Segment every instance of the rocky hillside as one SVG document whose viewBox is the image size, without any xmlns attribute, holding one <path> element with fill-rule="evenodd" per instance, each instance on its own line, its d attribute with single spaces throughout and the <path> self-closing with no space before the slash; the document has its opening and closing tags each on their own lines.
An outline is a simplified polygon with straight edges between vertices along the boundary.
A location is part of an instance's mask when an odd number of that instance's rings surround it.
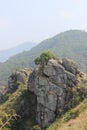
<svg viewBox="0 0 87 130">
<path fill-rule="evenodd" d="M 84 76 L 83 75 L 78 69 L 77 65 L 69 59 L 64 58 L 62 59 L 55 59 L 57 60 L 51 59 L 44 68 L 35 69 L 31 75 L 30 76 L 28 84 L 28 88 L 29 92 L 33 93 L 33 96 L 37 98 L 36 108 L 36 120 L 41 127 L 43 129 L 50 125 L 56 118 L 56 117 L 60 116 L 66 112 L 68 110 L 74 107 L 87 96 L 87 88 L 86 84 L 85 84 L 87 80 L 84 80 L 84 84 L 82 84 L 82 80 L 80 79 Z M 87 76 L 86 77 L 87 79 Z"/>
<path fill-rule="evenodd" d="M 48 51 L 49 50 L 53 51 L 56 55 L 56 56 L 61 57 L 67 57 L 71 59 L 72 59 L 77 62 L 79 66 L 82 71 L 87 72 L 87 54 L 87 32 L 78 30 L 71 30 L 69 31 L 63 32 L 53 37 L 43 41 L 35 47 L 33 48 L 29 51 L 24 52 L 13 57 L 9 59 L 9 60 L 2 64 L 0 64 L 0 86 L 3 85 L 5 85 L 7 80 L 11 73 L 17 69 L 17 68 L 34 67 L 34 63 L 33 61 L 38 55 L 44 51 Z"/>
<path fill-rule="evenodd" d="M 45 129 L 48 130 L 87 130 L 87 99 L 86 99 L 76 107 L 72 109 L 67 112 L 62 116 L 61 117 L 56 119 L 56 121 L 52 123 L 49 127 L 50 128 Z"/>
<path fill-rule="evenodd" d="M 83 100 L 87 97 L 87 75 L 79 71 L 77 64 L 72 61 L 66 58 L 61 59 L 59 58 L 57 59 L 53 59 L 49 60 L 47 64 L 43 67 L 41 66 L 33 71 L 29 70 L 20 70 L 20 71 L 13 74 L 9 77 L 8 86 L 7 96 L 3 103 L 1 104 L 0 105 L 0 114 L 1 112 L 0 121 L 0 128 L 3 130 L 45 130 L 48 126 L 50 130 L 57 130 L 57 124 L 55 129 L 53 127 L 49 127 L 56 119 L 56 118 L 60 119 L 60 117 L 64 115 L 67 111 L 76 106 Z M 71 111 L 67 116 L 66 120 L 69 119 L 74 118 L 77 116 Z M 87 106 L 82 106 L 86 108 L 87 108 Z M 75 111 L 77 112 L 76 115 L 79 111 Z"/>
</svg>

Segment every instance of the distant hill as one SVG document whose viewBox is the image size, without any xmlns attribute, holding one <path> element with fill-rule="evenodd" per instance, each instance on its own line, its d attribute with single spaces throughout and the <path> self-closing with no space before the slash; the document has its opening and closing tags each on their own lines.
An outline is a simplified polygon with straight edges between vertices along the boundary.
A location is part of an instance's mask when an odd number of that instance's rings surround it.
<svg viewBox="0 0 87 130">
<path fill-rule="evenodd" d="M 6 83 L 7 77 L 9 77 L 10 74 L 18 68 L 33 67 L 34 67 L 34 63 L 33 61 L 41 52 L 49 50 L 53 51 L 58 57 L 67 57 L 72 59 L 77 62 L 81 70 L 86 71 L 87 73 L 87 32 L 78 30 L 68 30 L 70 31 L 63 32 L 49 39 L 43 41 L 39 44 L 33 48 L 29 51 L 25 51 L 22 53 L 18 54 L 13 57 L 12 57 L 4 63 L 0 65 L 0 85 L 2 85 Z"/>
<path fill-rule="evenodd" d="M 12 56 L 13 56 L 24 51 L 28 51 L 29 50 L 36 45 L 34 44 L 36 43 L 30 42 L 26 42 L 24 43 L 23 43 L 13 48 L 5 50 L 0 51 L 0 62 L 4 62 L 9 58 Z"/>
</svg>

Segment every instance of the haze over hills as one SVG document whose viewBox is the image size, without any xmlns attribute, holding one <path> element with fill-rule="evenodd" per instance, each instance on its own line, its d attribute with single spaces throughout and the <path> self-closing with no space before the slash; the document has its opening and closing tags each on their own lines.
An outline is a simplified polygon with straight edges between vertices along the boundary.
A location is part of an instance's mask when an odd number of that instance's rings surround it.
<svg viewBox="0 0 87 130">
<path fill-rule="evenodd" d="M 0 85 L 2 85 L 6 83 L 7 77 L 9 77 L 10 74 L 18 68 L 33 67 L 34 67 L 34 60 L 41 52 L 50 50 L 50 51 L 54 52 L 57 56 L 58 57 L 67 57 L 72 59 L 77 62 L 81 70 L 85 71 L 87 72 L 87 54 L 87 32 L 79 30 L 68 30 L 70 31 L 63 32 L 49 39 L 43 41 L 39 44 L 33 48 L 29 51 L 26 51 L 22 53 L 16 55 L 12 57 L 4 63 L 0 65 Z"/>
<path fill-rule="evenodd" d="M 25 42 L 15 47 L 5 50 L 0 51 L 0 62 L 4 62 L 9 58 L 12 56 L 13 56 L 24 51 L 28 51 L 29 50 L 36 45 L 34 44 L 36 43 L 30 42 Z"/>
</svg>

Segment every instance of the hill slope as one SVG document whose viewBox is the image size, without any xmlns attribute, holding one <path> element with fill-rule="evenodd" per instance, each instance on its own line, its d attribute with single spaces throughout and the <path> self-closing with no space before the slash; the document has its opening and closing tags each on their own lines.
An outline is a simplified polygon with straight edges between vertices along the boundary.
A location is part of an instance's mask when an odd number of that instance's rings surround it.
<svg viewBox="0 0 87 130">
<path fill-rule="evenodd" d="M 56 119 L 56 121 L 51 125 L 50 126 L 50 127 L 46 129 L 48 130 L 87 130 L 87 99 L 85 99 L 82 103 L 75 108 L 71 110 L 70 110 L 66 113 L 60 118 Z"/>
<path fill-rule="evenodd" d="M 86 61 L 87 53 L 87 32 L 82 31 L 78 30 L 69 30 L 71 31 L 67 31 L 59 34 L 49 39 L 45 40 L 29 51 L 24 52 L 17 55 L 11 58 L 4 63 L 0 65 L 0 85 L 6 84 L 4 83 L 12 72 L 13 70 L 14 72 L 16 68 L 23 68 L 27 67 L 31 66 L 29 67 L 34 67 L 34 63 L 33 61 L 41 52 L 49 50 L 53 51 L 58 57 L 66 57 L 74 59 L 79 65 L 79 66 L 82 70 L 87 72 L 87 67 L 86 69 L 87 63 L 87 59 Z"/>
<path fill-rule="evenodd" d="M 0 51 L 0 62 L 4 62 L 5 61 L 10 57 L 17 54 L 22 52 L 25 51 L 29 50 L 36 45 L 34 44 L 36 43 L 30 42 L 26 42 L 24 43 L 23 43 L 13 48 L 5 50 Z"/>
<path fill-rule="evenodd" d="M 60 91 L 59 86 L 57 86 L 58 90 L 57 92 L 56 89 L 56 85 L 53 85 L 55 83 L 50 83 L 49 78 L 49 76 L 45 75 L 42 78 L 43 74 L 41 72 L 41 68 L 38 68 L 40 69 L 40 73 L 36 73 L 37 71 L 39 69 L 37 69 L 32 72 L 31 70 L 20 70 L 20 71 L 13 74 L 9 77 L 9 81 L 8 90 L 10 90 L 5 96 L 4 100 L 3 101 L 0 105 L 0 130 L 29 130 L 27 129 L 35 130 L 42 130 L 44 126 L 43 123 L 47 123 L 47 118 L 51 119 L 51 123 L 46 126 L 51 125 L 45 130 L 87 130 L 87 98 L 86 100 L 87 94 L 87 88 L 86 86 L 87 82 L 87 75 L 83 73 L 81 73 L 74 75 L 70 72 L 66 73 L 68 74 L 70 81 L 69 79 L 70 86 L 66 85 L 66 86 L 68 86 L 63 88 L 62 83 L 64 83 L 63 79 L 60 85 L 60 87 L 65 90 L 64 91 Z M 54 74 L 58 74 L 60 76 L 61 76 L 61 72 L 63 72 L 62 67 L 61 69 L 60 65 L 55 64 L 56 63 L 58 62 L 52 62 L 53 60 L 48 61 L 53 63 L 58 66 L 56 66 L 52 68 L 48 71 L 43 70 L 44 73 L 49 72 L 47 74 L 52 76 L 53 72 L 57 72 Z M 54 110 L 55 107 L 55 112 L 56 116 L 53 118 L 57 117 L 56 122 L 54 118 L 54 124 L 52 118 L 52 117 Z M 77 81 L 78 79 L 78 82 L 77 86 L 75 86 L 71 87 L 75 80 Z M 65 104 L 63 105 L 69 107 L 67 110 L 66 107 L 63 107 L 64 111 L 60 111 L 62 110 L 61 105 Z M 33 79 L 36 77 L 35 73 L 37 74 L 38 79 Z M 51 67 L 43 66 L 46 67 L 42 69 L 50 68 Z M 33 85 L 37 86 L 38 87 L 34 89 Z M 62 95 L 58 97 L 58 92 L 59 94 L 61 93 Z M 72 65 L 68 64 L 71 66 L 70 70 L 72 70 Z M 48 105 L 50 105 L 50 107 L 47 111 Z M 38 123 L 41 119 L 41 125 Z M 76 76 L 77 79 L 73 79 L 75 78 L 72 76 Z M 69 83 L 66 81 L 68 76 L 64 82 Z M 60 101 L 62 101 L 62 97 L 64 98 L 63 102 Z M 37 107 L 36 103 L 37 104 L 39 104 L 39 107 Z M 54 70 L 55 67 L 57 67 L 57 69 Z M 38 86 L 38 83 L 40 83 L 40 86 Z M 60 98 L 57 101 L 56 98 Z M 36 110 L 40 110 L 37 113 Z M 38 125 L 38 124 L 41 126 L 41 129 Z M 57 79 L 54 81 L 58 81 L 58 78 Z M 52 85 L 53 86 L 54 90 L 52 89 Z M 58 77 L 56 76 L 54 75 L 53 77 Z M 34 90 L 36 89 L 36 94 Z M 73 105 L 72 107 L 73 103 L 75 103 L 74 106 Z M 47 105 L 44 107 L 45 103 Z M 55 102 L 57 103 L 55 106 Z M 68 71 L 67 68 L 66 71 Z M 46 81 L 47 79 L 48 83 Z M 80 104 L 80 105 L 77 104 L 81 103 Z M 41 109 L 39 109 L 40 106 Z M 38 117 L 37 116 L 38 113 Z"/>
</svg>

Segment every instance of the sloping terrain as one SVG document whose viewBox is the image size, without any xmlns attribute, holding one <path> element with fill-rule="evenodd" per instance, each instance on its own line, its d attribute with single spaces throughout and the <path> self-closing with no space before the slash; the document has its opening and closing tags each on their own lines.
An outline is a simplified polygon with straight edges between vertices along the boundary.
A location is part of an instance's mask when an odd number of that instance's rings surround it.
<svg viewBox="0 0 87 130">
<path fill-rule="evenodd" d="M 27 83 L 28 77 L 31 72 L 31 70 L 25 70 L 27 69 L 18 71 L 10 76 L 9 79 L 8 91 L 7 92 L 4 99 L 0 104 L 0 130 L 26 130 L 28 127 L 28 129 L 34 126 L 35 124 L 36 126 L 36 121 L 35 123 L 34 118 L 35 114 L 33 108 L 32 110 L 32 106 L 33 106 L 35 101 L 34 100 L 32 97 L 32 93 L 31 95 L 27 90 Z M 17 81 L 16 79 L 17 77 Z M 38 127 L 37 125 L 36 127 Z"/>
<path fill-rule="evenodd" d="M 0 62 L 4 62 L 9 58 L 19 53 L 30 50 L 31 48 L 35 46 L 35 43 L 31 42 L 25 42 L 15 47 L 5 50 L 0 51 Z"/>
<path fill-rule="evenodd" d="M 66 57 L 74 59 L 78 64 L 81 70 L 82 70 L 87 72 L 87 59 L 86 61 L 87 53 L 87 32 L 82 31 L 78 30 L 71 30 L 59 34 L 49 39 L 45 40 L 29 51 L 26 51 L 15 56 L 6 61 L 5 63 L 1 64 L 0 65 L 0 84 L 1 86 L 6 84 L 7 79 L 12 72 L 16 70 L 14 69 L 21 68 L 30 67 L 34 67 L 34 63 L 33 61 L 41 52 L 49 50 L 53 51 L 58 57 Z"/>
<path fill-rule="evenodd" d="M 57 119 L 56 120 L 55 122 L 51 124 L 47 130 L 87 130 L 87 99 L 85 99 L 82 103 L 75 108 L 74 108 L 70 110 L 61 117 Z M 19 104 L 20 104 L 21 99 L 23 99 L 23 95 L 25 96 L 26 95 L 26 97 L 25 98 L 29 101 L 31 100 L 29 95 L 27 95 L 26 91 L 26 87 L 24 86 L 20 86 L 20 87 L 16 92 L 11 95 L 10 96 L 9 98 L 4 104 L 0 105 L 0 124 L 2 124 L 3 123 L 1 119 L 6 119 L 3 121 L 6 121 L 9 117 L 9 116 L 13 114 L 13 115 L 17 117 L 19 115 L 16 115 L 16 110 L 17 112 L 20 108 Z M 29 120 L 30 119 L 25 118 L 25 123 L 24 120 L 19 117 L 18 117 L 20 122 L 17 123 L 19 124 L 15 124 L 15 130 L 18 125 L 22 127 L 20 129 L 24 127 L 25 128 L 32 126 L 33 128 L 34 123 Z M 10 123 L 9 125 L 7 124 L 5 128 L 0 130 L 9 130 L 11 129 L 7 126 L 10 126 Z M 14 116 L 13 118 L 10 122 L 13 120 L 14 123 L 15 121 Z M 38 130 L 40 130 L 39 127 Z"/>
<path fill-rule="evenodd" d="M 0 104 L 0 130 L 23 130 L 28 127 L 29 129 L 29 127 L 33 127 L 34 123 L 35 125 L 34 120 L 33 122 L 31 118 L 33 117 L 29 118 L 31 119 L 27 118 L 26 113 L 29 109 L 30 109 L 28 105 L 27 104 L 24 111 L 21 105 L 21 104 L 23 101 L 23 99 L 27 100 L 28 103 L 29 101 L 32 105 L 33 99 L 32 100 L 31 95 L 28 94 L 27 91 L 26 85 L 21 84 L 18 89 L 18 90 L 11 94 L 7 95 L 7 99 L 8 98 L 4 103 Z M 22 116 L 22 118 L 19 113 L 23 113 L 21 112 L 25 113 Z"/>
<path fill-rule="evenodd" d="M 56 119 L 56 121 L 51 125 L 50 126 L 50 127 L 46 129 L 48 130 L 87 130 L 87 99 L 85 99 L 82 103 L 75 108 L 71 110 L 70 110 L 66 113 L 60 118 Z"/>
<path fill-rule="evenodd" d="M 37 117 L 35 116 L 39 113 L 36 114 L 36 106 L 37 101 L 39 101 L 38 104 L 44 101 L 42 100 L 41 96 L 40 99 L 35 96 L 33 91 L 29 91 L 29 87 L 32 90 L 34 83 L 35 85 L 34 78 L 35 75 L 32 75 L 34 73 L 30 70 L 25 70 L 27 69 L 23 70 L 20 70 L 20 71 L 13 74 L 9 77 L 9 83 L 8 87 L 10 91 L 6 94 L 6 98 L 5 99 L 0 105 L 0 130 L 29 130 L 27 129 L 34 130 L 42 130 L 36 122 Z M 73 107 L 69 107 L 69 111 L 65 110 L 65 112 L 60 115 L 61 116 L 56 115 L 56 122 L 54 119 L 54 123 L 50 122 L 49 127 L 47 130 L 87 130 L 87 98 L 86 100 L 87 94 L 87 86 L 86 88 L 87 82 L 87 75 L 83 73 L 79 73 L 81 74 L 76 76 L 78 76 L 78 81 L 79 83 L 77 87 L 80 95 L 78 95 L 77 91 L 75 86 L 72 87 L 72 92 L 69 88 L 68 90 L 67 97 L 69 97 L 69 98 L 68 102 L 65 102 L 67 107 L 70 106 L 70 103 L 72 99 L 72 93 L 75 100 L 75 107 L 74 105 L 72 110 L 71 108 Z M 52 90 L 52 84 L 48 86 L 51 87 L 50 91 L 48 90 L 50 93 L 50 95 L 48 94 L 50 97 L 48 98 L 46 94 L 46 97 L 44 98 L 46 102 L 47 100 L 49 105 L 50 102 L 51 108 L 54 106 L 55 106 L 55 100 L 53 95 L 55 91 L 53 91 Z M 46 83 L 45 77 L 44 76 L 41 82 L 41 79 L 42 73 L 39 78 L 40 78 L 40 86 L 42 86 L 43 92 L 42 94 L 41 89 L 40 87 L 37 87 L 37 93 L 39 89 L 39 97 L 41 93 L 42 97 L 44 92 L 45 94 L 44 88 L 46 89 L 47 87 L 45 88 L 44 83 Z M 43 120 L 43 116 L 44 118 L 48 118 L 47 113 L 46 114 L 44 110 L 48 110 L 46 109 L 42 109 L 41 114 L 38 115 L 38 117 Z M 48 74 L 51 74 L 55 72 L 50 70 L 50 72 L 48 71 L 44 71 L 45 73 L 48 72 Z M 57 102 L 58 104 L 58 108 L 61 104 L 61 102 Z M 31 75 L 32 76 L 32 80 L 30 79 Z M 54 90 L 55 90 L 55 86 L 53 86 Z M 57 93 L 61 94 L 60 93 L 59 90 Z M 83 97 L 83 99 L 81 100 L 79 99 Z M 33 81 L 32 84 L 30 81 Z M 44 113 L 45 114 L 47 115 L 45 117 Z M 71 84 L 70 80 L 69 83 L 70 84 Z M 48 117 L 50 118 L 52 117 L 50 116 Z M 58 69 L 61 70 L 61 69 L 62 68 Z M 83 101 L 83 102 L 80 101 L 84 100 Z M 44 102 L 45 104 L 47 103 L 45 102 Z M 47 65 L 45 68 L 46 69 Z M 14 92 L 13 90 L 14 87 Z M 15 88 L 16 86 L 16 90 Z"/>
</svg>

